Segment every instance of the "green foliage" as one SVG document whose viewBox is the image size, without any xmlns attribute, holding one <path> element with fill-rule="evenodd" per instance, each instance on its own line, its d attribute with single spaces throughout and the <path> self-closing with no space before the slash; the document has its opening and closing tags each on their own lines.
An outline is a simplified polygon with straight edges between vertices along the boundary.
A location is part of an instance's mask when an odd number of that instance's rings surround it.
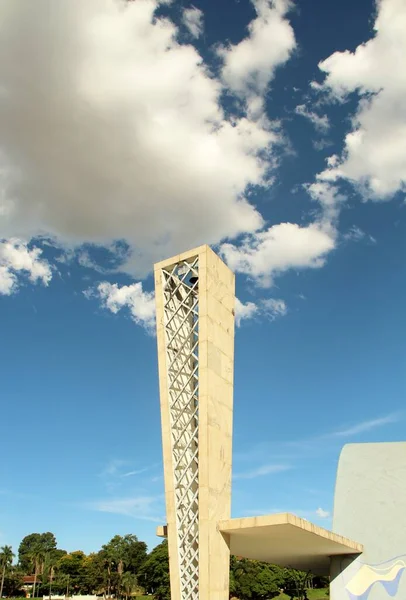
<svg viewBox="0 0 406 600">
<path fill-rule="evenodd" d="M 280 590 L 284 583 L 283 570 L 276 566 L 256 561 L 232 557 L 230 567 L 230 593 L 242 600 L 257 600 L 274 598 L 280 594 Z"/>
<path fill-rule="evenodd" d="M 25 595 L 22 590 L 23 580 L 23 572 L 17 568 L 11 568 L 5 575 L 3 590 L 2 595 L 8 597 L 20 597 Z"/>
<path fill-rule="evenodd" d="M 81 583 L 81 592 L 87 594 L 100 593 L 104 593 L 106 589 L 106 580 L 105 563 L 101 552 L 97 553 L 92 553 L 87 556 L 84 562 Z"/>
<path fill-rule="evenodd" d="M 11 546 L 7 546 L 0 547 L 0 569 L 1 573 L 0 590 L 0 599 L 2 598 L 5 578 L 6 574 L 12 565 L 12 561 L 14 556 Z"/>
<path fill-rule="evenodd" d="M 61 557 L 58 563 L 58 575 L 56 585 L 59 588 L 62 584 L 66 584 L 66 588 L 69 588 L 70 593 L 78 593 L 82 592 L 82 583 L 84 576 L 86 555 L 82 551 L 78 550 L 65 555 Z"/>
<path fill-rule="evenodd" d="M 132 575 L 136 576 L 141 566 L 145 561 L 147 554 L 147 548 L 145 543 L 139 541 L 136 535 L 129 534 L 124 536 L 116 535 L 106 544 L 102 548 L 99 554 L 105 567 L 107 577 L 105 583 L 105 590 L 108 596 L 119 593 L 122 585 L 122 577 L 125 570 Z"/>
<path fill-rule="evenodd" d="M 139 584 L 145 588 L 146 592 L 154 594 L 155 600 L 170 600 L 169 562 L 168 555 L 168 545 L 166 539 L 162 543 L 153 549 L 141 567 L 139 575 Z"/>
<path fill-rule="evenodd" d="M 33 566 L 33 557 L 35 554 L 38 558 L 47 554 L 56 549 L 57 545 L 54 534 L 50 532 L 44 533 L 33 533 L 24 537 L 20 544 L 18 551 L 19 565 L 24 572 L 31 574 L 30 568 Z"/>
<path fill-rule="evenodd" d="M 4 545 L 6 546 L 1 547 L 0 550 L 0 567 L 7 567 L 11 566 L 14 555 L 13 551 L 11 546 Z"/>
<path fill-rule="evenodd" d="M 24 574 L 36 576 L 31 595 L 65 594 L 94 594 L 128 600 L 132 598 L 140 600 L 145 597 L 138 594 L 144 590 L 150 600 L 170 600 L 168 545 L 166 539 L 148 554 L 146 544 L 132 534 L 115 536 L 96 553 L 86 554 L 80 550 L 68 553 L 57 548 L 55 536 L 49 532 L 43 534 L 35 533 L 24 537 L 19 548 L 19 566 L 12 567 L 12 547 L 6 546 L 0 549 L 0 572 L 3 595 L 10 597 L 22 596 L 22 578 Z M 230 596 L 243 600 L 269 600 L 273 598 L 280 600 L 328 600 L 328 591 L 324 588 L 328 586 L 328 578 L 318 577 L 292 569 L 286 569 L 266 563 L 232 556 L 230 566 Z"/>
<path fill-rule="evenodd" d="M 313 579 L 313 587 L 317 589 L 318 588 L 324 589 L 329 587 L 329 577 L 327 576 L 314 576 Z"/>
<path fill-rule="evenodd" d="M 307 590 L 309 586 L 312 576 L 310 572 L 305 572 L 294 569 L 284 569 L 285 583 L 285 593 L 293 600 L 295 597 L 299 600 L 307 600 Z"/>
<path fill-rule="evenodd" d="M 106 559 L 110 561 L 115 570 L 122 576 L 125 567 L 128 572 L 136 574 L 145 560 L 147 555 L 147 547 L 145 543 L 139 541 L 136 535 L 128 534 L 129 535 L 122 536 L 116 535 L 107 544 L 102 547 L 102 551 L 105 555 Z"/>
<path fill-rule="evenodd" d="M 125 596 L 126 600 L 130 596 L 137 590 L 138 586 L 138 581 L 137 576 L 133 573 L 127 571 L 122 575 L 120 583 L 120 590 L 121 594 Z"/>
</svg>

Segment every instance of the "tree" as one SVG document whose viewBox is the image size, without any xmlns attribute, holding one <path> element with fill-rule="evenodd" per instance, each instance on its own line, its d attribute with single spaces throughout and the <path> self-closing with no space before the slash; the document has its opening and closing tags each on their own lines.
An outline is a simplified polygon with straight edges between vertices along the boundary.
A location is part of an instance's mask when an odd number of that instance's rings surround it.
<svg viewBox="0 0 406 600">
<path fill-rule="evenodd" d="M 38 577 L 42 572 L 43 568 L 43 564 L 45 557 L 45 553 L 41 545 L 38 541 L 37 543 L 33 543 L 30 550 L 26 556 L 30 560 L 34 573 L 33 596 L 35 599 L 35 594 Z"/>
<path fill-rule="evenodd" d="M 127 548 L 127 570 L 137 575 L 142 565 L 145 561 L 147 557 L 147 546 L 145 542 L 138 540 L 137 536 L 131 534 L 124 536 L 126 542 Z"/>
<path fill-rule="evenodd" d="M 11 546 L 6 545 L 0 548 L 0 562 L 1 572 L 0 595 L 0 600 L 2 597 L 5 577 L 7 570 L 11 567 L 14 554 Z"/>
<path fill-rule="evenodd" d="M 296 598 L 299 600 L 306 600 L 307 596 L 306 590 L 312 577 L 311 572 L 305 572 L 294 569 L 285 569 L 286 593 L 291 599 Z"/>
<path fill-rule="evenodd" d="M 61 559 L 57 549 L 45 555 L 44 564 L 43 563 L 42 584 L 49 583 L 49 598 L 52 594 L 52 585 L 54 580 L 56 569 L 59 565 Z"/>
<path fill-rule="evenodd" d="M 145 587 L 146 592 L 154 594 L 155 600 L 170 600 L 169 560 L 168 555 L 168 545 L 166 539 L 161 544 L 155 547 L 147 557 L 139 572 L 139 584 Z"/>
<path fill-rule="evenodd" d="M 69 587 L 74 593 L 78 593 L 82 591 L 85 567 L 86 556 L 83 551 L 78 550 L 67 554 L 61 557 L 58 564 L 58 569 L 59 573 L 69 577 Z"/>
<path fill-rule="evenodd" d="M 314 588 L 329 588 L 330 578 L 329 576 L 312 576 L 312 583 Z"/>
<path fill-rule="evenodd" d="M 56 550 L 57 544 L 54 534 L 50 532 L 43 533 L 33 533 L 25 536 L 21 542 L 18 550 L 19 564 L 21 568 L 25 573 L 30 574 L 30 569 L 32 565 L 32 561 L 30 557 L 34 548 L 37 550 L 40 549 L 44 556 L 54 550 Z"/>
<path fill-rule="evenodd" d="M 92 553 L 84 558 L 82 577 L 82 593 L 91 594 L 105 592 L 106 576 L 105 564 L 103 555 L 100 553 Z"/>
<path fill-rule="evenodd" d="M 125 595 L 126 600 L 136 591 L 138 584 L 137 576 L 135 574 L 128 572 L 123 573 L 121 580 L 121 587 L 120 591 Z"/>
<path fill-rule="evenodd" d="M 137 536 L 130 534 L 124 536 L 116 535 L 106 544 L 102 548 L 100 553 L 103 557 L 107 571 L 107 594 L 109 597 L 112 590 L 118 591 L 121 587 L 121 580 L 125 569 L 130 573 L 136 575 L 146 558 L 146 544 L 138 540 Z"/>
<path fill-rule="evenodd" d="M 4 581 L 3 596 L 8 597 L 15 598 L 21 596 L 25 596 L 25 593 L 22 588 L 23 584 L 23 574 L 21 570 L 17 567 L 11 567 L 6 573 Z"/>
<path fill-rule="evenodd" d="M 257 561 L 246 559 L 239 559 L 235 557 L 231 557 L 230 566 L 230 593 L 234 594 L 238 597 L 245 600 L 256 600 L 272 598 L 278 595 L 283 584 L 283 571 L 277 566 Z"/>
<path fill-rule="evenodd" d="M 124 572 L 124 567 L 126 567 L 128 571 L 136 574 L 147 556 L 147 548 L 145 543 L 138 540 L 137 536 L 132 534 L 128 534 L 124 536 L 116 535 L 106 544 L 101 549 L 106 552 L 113 562 L 118 573 L 121 574 Z"/>
</svg>

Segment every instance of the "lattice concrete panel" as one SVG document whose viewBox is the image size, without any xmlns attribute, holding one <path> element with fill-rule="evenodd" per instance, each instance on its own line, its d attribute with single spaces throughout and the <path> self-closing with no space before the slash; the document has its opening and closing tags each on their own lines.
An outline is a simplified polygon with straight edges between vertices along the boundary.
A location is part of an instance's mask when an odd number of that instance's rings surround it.
<svg viewBox="0 0 406 600">
<path fill-rule="evenodd" d="M 165 341 L 172 455 L 180 584 L 182 600 L 199 600 L 199 499 L 198 495 L 199 459 L 198 435 L 199 431 L 199 314 L 198 291 L 198 256 L 186 261 L 182 261 L 167 269 L 162 270 L 163 284 Z"/>
</svg>

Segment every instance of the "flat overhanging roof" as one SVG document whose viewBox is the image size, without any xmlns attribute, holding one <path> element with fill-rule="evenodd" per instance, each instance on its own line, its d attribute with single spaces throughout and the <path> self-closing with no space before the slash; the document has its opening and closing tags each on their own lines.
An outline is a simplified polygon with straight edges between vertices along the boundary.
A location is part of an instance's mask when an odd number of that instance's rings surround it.
<svg viewBox="0 0 406 600">
<path fill-rule="evenodd" d="M 363 552 L 363 545 L 336 534 L 289 513 L 282 513 L 255 517 L 237 518 L 218 522 L 218 528 L 220 532 L 229 536 L 231 554 L 240 557 L 263 561 L 285 567 L 294 568 L 305 571 L 310 571 L 316 574 L 329 574 L 331 556 L 358 555 Z M 161 537 L 167 537 L 167 526 L 159 526 L 156 534 Z"/>
<path fill-rule="evenodd" d="M 230 542 L 230 552 L 234 555 L 307 571 L 311 571 L 316 574 L 329 574 L 330 556 L 345 555 L 357 555 L 363 552 L 363 546 L 357 543 L 288 513 L 284 513 L 257 517 L 237 518 L 218 522 L 218 529 L 224 534 L 228 534 Z"/>
</svg>

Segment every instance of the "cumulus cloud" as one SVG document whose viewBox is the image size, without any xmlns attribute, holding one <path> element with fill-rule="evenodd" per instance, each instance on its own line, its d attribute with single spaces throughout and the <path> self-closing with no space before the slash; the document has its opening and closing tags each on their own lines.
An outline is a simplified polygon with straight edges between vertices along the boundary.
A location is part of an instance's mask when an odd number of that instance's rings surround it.
<svg viewBox="0 0 406 600">
<path fill-rule="evenodd" d="M 10 295 L 15 288 L 16 282 L 16 278 L 14 274 L 8 268 L 4 266 L 0 266 L 0 294 L 5 295 Z"/>
<path fill-rule="evenodd" d="M 86 248 L 99 245 L 110 248 L 124 240 L 128 252 L 120 253 L 121 268 L 138 278 L 145 275 L 154 261 L 205 242 L 212 245 L 243 235 L 243 245 L 222 244 L 222 254 L 234 270 L 249 275 L 261 285 L 269 286 L 276 275 L 291 268 L 320 267 L 335 244 L 334 230 L 328 227 L 328 219 L 306 226 L 285 222 L 266 229 L 262 216 L 246 196 L 251 186 L 268 186 L 275 161 L 275 148 L 283 138 L 263 112 L 265 94 L 277 68 L 288 60 L 297 45 L 287 15 L 291 3 L 287 0 L 252 0 L 256 12 L 243 41 L 219 48 L 220 74 L 215 77 L 193 45 L 179 43 L 181 29 L 169 19 L 155 15 L 163 0 L 138 0 L 134 3 L 115 0 L 74 0 L 60 2 L 56 10 L 54 0 L 4 0 L 0 4 L 0 136 L 2 143 L 0 158 L 0 237 L 28 239 L 46 234 L 86 267 L 98 267 Z M 124 286 L 102 282 L 94 293 L 112 313 L 127 308 L 135 321 L 150 330 L 153 326 L 153 295 L 143 291 L 141 283 Z M 201 11 L 192 7 L 183 11 L 183 23 L 194 37 L 201 31 Z M 242 100 L 235 114 L 225 112 L 221 103 L 225 90 Z M 258 304 L 260 313 L 273 317 L 284 315 L 287 307 L 281 304 Z M 0 265 L 3 290 L 15 289 L 15 272 Z M 238 320 L 252 318 L 257 309 L 246 303 Z M 324 179 L 314 185 L 325 185 Z"/>
<path fill-rule="evenodd" d="M 288 3 L 256 0 L 257 18 L 251 23 L 247 37 L 240 44 L 224 49 L 222 82 L 211 75 L 198 51 L 191 45 L 179 43 L 179 28 L 169 20 L 155 15 L 160 0 L 141 0 L 126 3 L 113 0 L 74 0 L 59 2 L 56 10 L 54 0 L 3 0 L 0 5 L 0 136 L 3 144 L 0 159 L 0 237 L 18 236 L 27 239 L 43 232 L 72 247 L 84 242 L 104 245 L 124 238 L 134 252 L 124 268 L 137 276 L 148 271 L 153 261 L 201 243 L 217 244 L 221 239 L 256 230 L 262 226 L 262 217 L 245 196 L 247 186 L 268 183 L 274 145 L 281 141 L 266 119 L 253 120 L 248 110 L 237 116 L 223 113 L 221 99 L 225 85 L 237 93 L 254 85 L 256 93 L 263 93 L 277 66 L 286 61 L 295 44 L 292 28 L 284 16 Z"/>
<path fill-rule="evenodd" d="M 245 303 L 242 302 L 236 297 L 235 313 L 237 326 L 238 328 L 243 320 L 249 320 L 260 316 L 265 317 L 272 321 L 279 317 L 285 316 L 287 314 L 288 310 L 285 300 L 269 298 L 260 300 L 256 303 L 249 301 Z"/>
<path fill-rule="evenodd" d="M 235 304 L 235 311 L 236 325 L 239 326 L 241 325 L 241 321 L 251 319 L 258 314 L 259 310 L 258 305 L 253 302 L 249 302 L 243 303 L 236 297 Z"/>
<path fill-rule="evenodd" d="M 286 16 L 291 4 L 288 0 L 252 0 L 257 16 L 249 25 L 248 29 L 249 35 L 238 44 L 220 47 L 218 51 L 224 62 L 222 73 L 222 78 L 226 86 L 241 98 L 247 101 L 250 111 L 254 114 L 260 113 L 263 106 L 263 98 L 268 86 L 274 75 L 276 68 L 287 61 L 296 46 L 294 32 Z"/>
<path fill-rule="evenodd" d="M 353 183 L 366 199 L 379 200 L 388 200 L 397 192 L 406 189 L 406 73 L 403 58 L 406 54 L 406 5 L 404 0 L 382 0 L 377 3 L 377 15 L 374 25 L 374 37 L 357 47 L 355 51 L 336 52 L 318 65 L 325 76 L 324 84 L 313 86 L 337 100 L 344 100 L 351 94 L 356 92 L 359 96 L 358 108 L 352 122 L 352 130 L 345 136 L 343 153 L 318 179 L 334 182 L 344 179 Z"/>
<path fill-rule="evenodd" d="M 193 38 L 199 38 L 203 31 L 203 12 L 199 9 L 195 7 L 190 7 L 183 11 L 182 19 L 183 23 Z"/>
<path fill-rule="evenodd" d="M 155 326 L 155 299 L 154 292 L 145 292 L 141 282 L 128 285 L 121 286 L 107 282 L 102 282 L 94 289 L 88 289 L 84 293 L 87 298 L 96 298 L 101 301 L 102 306 L 115 314 L 125 308 L 129 310 L 132 319 L 136 324 L 145 328 L 147 332 L 153 334 Z M 257 316 L 265 316 L 272 321 L 279 317 L 287 314 L 287 307 L 285 302 L 280 299 L 262 299 L 257 303 L 249 301 L 245 303 L 236 298 L 235 311 L 236 324 L 238 328 L 243 320 L 249 320 Z"/>
<path fill-rule="evenodd" d="M 17 239 L 12 239 L 5 241 L 0 241 L 0 294 L 6 295 L 10 295 L 18 289 L 18 275 L 26 276 L 31 283 L 41 283 L 47 286 L 52 277 L 51 267 L 47 261 L 41 258 L 42 250 L 36 247 L 30 248 L 24 241 Z"/>
<path fill-rule="evenodd" d="M 346 200 L 346 196 L 340 192 L 339 188 L 334 183 L 330 182 L 326 176 L 328 169 L 316 175 L 316 181 L 311 184 L 304 186 L 313 200 L 319 203 L 321 210 L 320 221 L 325 229 L 329 229 L 333 237 L 335 236 L 334 229 L 342 206 Z M 326 162 L 330 163 L 329 158 Z"/>
<path fill-rule="evenodd" d="M 155 325 L 155 297 L 153 292 L 145 292 L 141 282 L 137 282 L 133 284 L 120 286 L 117 284 L 112 284 L 108 282 L 101 282 L 95 290 L 88 290 L 85 294 L 88 298 L 96 296 L 100 300 L 105 308 L 116 314 L 123 308 L 128 308 L 132 319 L 135 323 L 144 327 L 148 332 L 153 333 Z"/>
<path fill-rule="evenodd" d="M 309 110 L 305 104 L 302 104 L 295 107 L 295 113 L 309 120 L 314 126 L 318 131 L 324 133 L 328 131 L 330 127 L 330 123 L 327 115 L 318 115 L 316 112 Z"/>
<path fill-rule="evenodd" d="M 273 278 L 278 274 L 289 269 L 316 268 L 323 266 L 327 254 L 336 246 L 333 232 L 316 223 L 303 227 L 293 223 L 282 223 L 246 237 L 239 246 L 229 243 L 222 244 L 220 250 L 228 264 L 234 271 L 245 274 L 254 279 L 260 286 L 269 287 L 273 282 Z"/>
</svg>

